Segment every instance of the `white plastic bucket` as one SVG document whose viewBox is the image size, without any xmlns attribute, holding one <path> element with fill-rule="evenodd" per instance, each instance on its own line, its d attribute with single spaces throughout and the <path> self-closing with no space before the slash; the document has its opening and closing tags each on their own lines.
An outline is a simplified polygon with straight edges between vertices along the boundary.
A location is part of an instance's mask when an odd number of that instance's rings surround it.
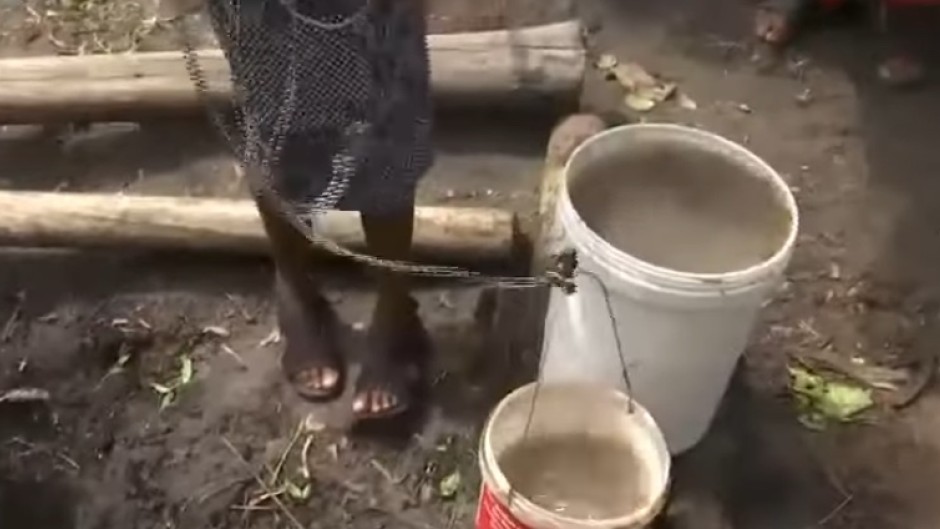
<svg viewBox="0 0 940 529">
<path fill-rule="evenodd" d="M 671 460 L 665 441 L 653 418 L 642 406 L 634 402 L 631 410 L 630 401 L 623 393 L 607 388 L 578 384 L 542 385 L 537 391 L 534 383 L 518 389 L 503 399 L 490 416 L 481 437 L 479 460 L 482 477 L 481 494 L 476 519 L 476 529 L 638 529 L 647 527 L 662 509 L 668 491 Z M 590 520 L 570 518 L 540 507 L 519 493 L 511 493 L 511 485 L 500 464 L 501 458 L 508 450 L 540 439 L 573 434 L 617 442 L 629 447 L 635 455 L 637 488 L 643 491 L 642 498 L 625 507 L 623 515 L 612 519 Z M 531 424 L 526 435 L 526 423 Z"/>
<path fill-rule="evenodd" d="M 622 366 L 626 364 L 635 398 L 646 406 L 662 429 L 672 454 L 680 453 L 696 444 L 706 433 L 739 357 L 745 348 L 760 307 L 781 281 L 797 236 L 798 218 L 796 203 L 786 184 L 770 166 L 741 146 L 710 133 L 686 127 L 664 124 L 639 124 L 610 129 L 581 144 L 569 160 L 561 188 L 549 246 L 551 251 L 575 249 L 582 272 L 576 278 L 577 292 L 571 296 L 554 289 L 549 306 L 543 350 L 543 380 L 547 382 L 590 381 L 627 391 Z M 665 268 L 637 258 L 607 242 L 587 225 L 571 200 L 570 185 L 595 165 L 626 157 L 638 145 L 665 150 L 670 156 L 697 155 L 718 157 L 732 165 L 741 178 L 759 179 L 767 184 L 769 199 L 784 214 L 787 223 L 778 247 L 769 258 L 743 269 L 717 273 L 692 273 Z M 600 282 L 606 285 L 618 332 L 623 342 L 623 358 L 618 358 L 615 336 Z M 708 191 L 721 194 L 720 187 Z"/>
</svg>

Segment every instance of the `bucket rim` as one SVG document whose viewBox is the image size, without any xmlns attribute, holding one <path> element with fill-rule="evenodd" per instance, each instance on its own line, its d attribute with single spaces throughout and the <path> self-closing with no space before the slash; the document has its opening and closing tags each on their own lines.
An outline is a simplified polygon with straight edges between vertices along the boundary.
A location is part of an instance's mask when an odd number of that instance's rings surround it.
<svg viewBox="0 0 940 529">
<path fill-rule="evenodd" d="M 621 401 L 625 407 L 633 405 L 632 413 L 639 413 L 641 422 L 651 437 L 656 449 L 657 454 L 661 456 L 661 464 L 649 464 L 650 469 L 663 472 L 662 486 L 651 494 L 651 499 L 641 507 L 624 516 L 594 520 L 575 518 L 555 513 L 536 504 L 523 495 L 516 496 L 513 501 L 523 506 L 525 511 L 539 513 L 573 527 L 602 529 L 620 527 L 641 527 L 651 522 L 661 513 L 666 501 L 671 482 L 672 465 L 671 454 L 662 432 L 655 420 L 646 408 L 639 404 L 636 400 L 613 388 L 599 388 L 595 385 L 575 382 L 554 383 L 548 384 L 533 382 L 517 388 L 504 397 L 489 415 L 481 435 L 478 459 L 484 485 L 488 485 L 502 499 L 505 491 L 511 489 L 508 479 L 501 469 L 489 441 L 496 421 L 507 406 L 527 393 L 534 392 L 538 384 L 555 389 L 574 388 L 591 390 Z"/>
<path fill-rule="evenodd" d="M 744 146 L 716 133 L 684 125 L 669 123 L 637 123 L 617 126 L 596 134 L 580 144 L 568 159 L 564 167 L 559 199 L 560 216 L 565 229 L 573 231 L 577 236 L 571 237 L 569 244 L 592 250 L 596 255 L 591 256 L 606 265 L 634 270 L 642 274 L 645 280 L 658 286 L 687 291 L 709 291 L 719 289 L 727 296 L 728 290 L 745 289 L 760 284 L 786 267 L 798 237 L 800 220 L 798 204 L 790 188 L 777 171 L 760 157 Z M 574 206 L 569 193 L 569 180 L 574 164 L 599 142 L 607 140 L 613 136 L 642 134 L 646 132 L 659 132 L 671 134 L 700 142 L 712 142 L 717 146 L 734 153 L 756 168 L 771 185 L 789 216 L 788 234 L 772 256 L 746 268 L 717 273 L 702 273 L 683 271 L 658 265 L 634 256 L 612 245 L 587 225 Z"/>
</svg>

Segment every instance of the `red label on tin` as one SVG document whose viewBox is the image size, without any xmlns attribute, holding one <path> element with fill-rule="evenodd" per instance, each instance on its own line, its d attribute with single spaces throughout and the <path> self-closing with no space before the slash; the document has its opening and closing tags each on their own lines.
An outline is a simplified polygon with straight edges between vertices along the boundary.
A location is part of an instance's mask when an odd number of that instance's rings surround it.
<svg viewBox="0 0 940 529">
<path fill-rule="evenodd" d="M 501 503 L 499 498 L 489 490 L 485 483 L 482 490 L 477 512 L 475 525 L 476 529 L 531 529 L 512 515 L 507 507 Z"/>
</svg>

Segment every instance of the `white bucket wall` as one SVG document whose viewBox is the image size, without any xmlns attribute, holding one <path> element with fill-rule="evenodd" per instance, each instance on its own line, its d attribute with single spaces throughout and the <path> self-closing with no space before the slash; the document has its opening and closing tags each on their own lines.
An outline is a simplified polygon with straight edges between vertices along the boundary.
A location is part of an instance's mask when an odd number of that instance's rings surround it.
<svg viewBox="0 0 940 529">
<path fill-rule="evenodd" d="M 577 251 L 581 273 L 576 277 L 577 293 L 568 296 L 556 289 L 552 292 L 546 319 L 542 375 L 545 382 L 595 382 L 626 391 L 622 366 L 626 363 L 635 399 L 648 409 L 662 430 L 673 455 L 691 448 L 705 435 L 722 398 L 739 357 L 743 353 L 761 306 L 781 282 L 796 239 L 798 216 L 795 200 L 785 183 L 771 167 L 744 148 L 718 136 L 692 128 L 662 124 L 641 124 L 613 128 L 585 142 L 572 156 L 566 168 L 549 243 L 552 253 L 572 248 Z M 567 185 L 587 166 L 614 157 L 620 148 L 632 141 L 674 142 L 719 153 L 745 168 L 746 173 L 770 183 L 780 207 L 789 212 L 790 224 L 784 243 L 773 256 L 754 267 L 722 274 L 697 274 L 666 269 L 632 257 L 609 244 L 589 228 L 574 209 Z M 618 357 L 616 342 L 600 281 L 608 287 L 610 303 L 623 344 L 623 358 Z"/>
</svg>

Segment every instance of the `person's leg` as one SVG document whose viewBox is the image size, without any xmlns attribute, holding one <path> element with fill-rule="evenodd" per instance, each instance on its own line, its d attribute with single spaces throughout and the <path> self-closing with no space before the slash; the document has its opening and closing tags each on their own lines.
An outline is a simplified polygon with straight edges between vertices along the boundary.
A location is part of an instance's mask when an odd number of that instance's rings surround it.
<svg viewBox="0 0 940 529">
<path fill-rule="evenodd" d="M 879 35 L 882 58 L 878 65 L 877 72 L 879 80 L 890 87 L 905 88 L 915 86 L 926 78 L 926 68 L 920 57 L 914 52 L 917 34 L 932 35 L 936 28 L 923 25 L 925 21 L 937 20 L 924 15 L 918 8 L 909 6 L 891 6 L 885 1 L 877 1 L 876 28 Z"/>
<path fill-rule="evenodd" d="M 755 35 L 761 41 L 773 47 L 782 47 L 789 43 L 796 34 L 798 23 L 811 7 L 814 0 L 762 0 L 758 6 L 755 18 Z"/>
<path fill-rule="evenodd" d="M 302 397 L 315 400 L 334 398 L 341 392 L 345 370 L 336 338 L 337 323 L 335 315 L 311 274 L 315 256 L 309 241 L 291 225 L 279 216 L 270 206 L 259 200 L 258 209 L 270 242 L 272 255 L 276 268 L 275 292 L 279 324 L 285 343 L 282 365 L 286 376 Z"/>
<path fill-rule="evenodd" d="M 420 376 L 420 361 L 427 352 L 428 345 L 424 329 L 417 315 L 417 304 L 410 294 L 409 276 L 377 267 L 372 270 L 377 283 L 378 299 L 374 310 L 362 372 L 357 382 L 353 410 L 358 418 L 365 419 L 394 415 L 408 408 L 410 394 Z M 410 207 L 402 211 L 388 214 L 362 214 L 362 224 L 370 254 L 383 259 L 410 260 L 414 217 L 414 208 Z"/>
</svg>

